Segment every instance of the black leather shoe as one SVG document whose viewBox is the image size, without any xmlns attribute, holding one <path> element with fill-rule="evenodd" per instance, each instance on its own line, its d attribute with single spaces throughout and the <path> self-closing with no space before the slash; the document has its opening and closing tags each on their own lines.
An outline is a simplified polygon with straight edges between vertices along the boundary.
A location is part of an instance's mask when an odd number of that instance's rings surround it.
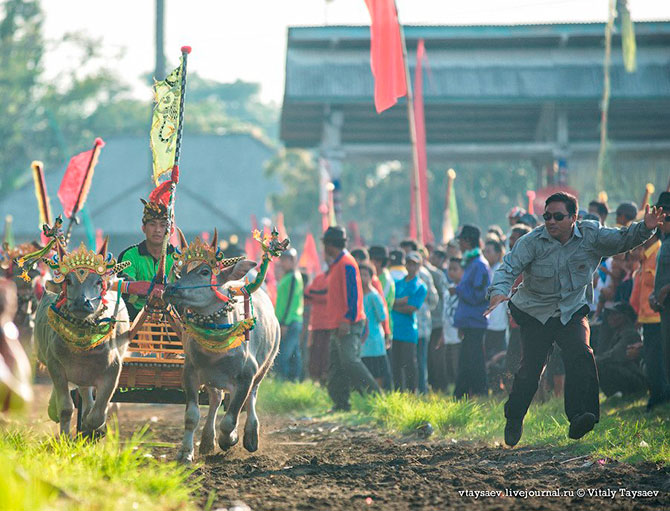
<svg viewBox="0 0 670 511">
<path fill-rule="evenodd" d="M 587 433 L 592 430 L 596 422 L 596 419 L 594 414 L 587 412 L 576 416 L 571 420 L 568 435 L 570 439 L 580 439 Z"/>
<path fill-rule="evenodd" d="M 512 419 L 508 418 L 506 424 L 504 432 L 504 438 L 505 444 L 511 447 L 515 446 L 519 441 L 522 435 L 523 429 L 523 419 Z"/>
</svg>

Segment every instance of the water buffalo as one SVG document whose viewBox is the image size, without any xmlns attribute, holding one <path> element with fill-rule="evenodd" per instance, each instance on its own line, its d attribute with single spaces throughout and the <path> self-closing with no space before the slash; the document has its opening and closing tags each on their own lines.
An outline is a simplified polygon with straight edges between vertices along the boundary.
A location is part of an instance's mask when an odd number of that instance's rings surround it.
<svg viewBox="0 0 670 511">
<path fill-rule="evenodd" d="M 48 409 L 49 417 L 60 424 L 60 434 L 69 436 L 71 419 L 74 407 L 69 392 L 69 383 L 76 385 L 82 398 L 82 433 L 90 434 L 104 430 L 109 402 L 117 386 L 124 354 L 128 344 L 129 319 L 126 307 L 122 300 L 116 292 L 108 289 L 109 278 L 127 265 L 115 265 L 115 261 L 109 257 L 105 258 L 107 244 L 106 240 L 98 256 L 83 246 L 67 255 L 59 245 L 53 281 L 48 282 L 48 289 L 38 306 L 35 322 L 35 339 L 39 359 L 47 368 L 53 383 L 53 387 Z M 104 329 L 117 307 L 116 323 L 108 328 L 112 331 L 107 336 Z M 99 344 L 85 345 L 87 338 L 101 340 Z M 60 287 L 60 293 L 51 292 Z"/>
<path fill-rule="evenodd" d="M 185 330 L 183 337 L 185 356 L 183 384 L 187 402 L 185 414 L 185 431 L 178 459 L 185 462 L 193 461 L 194 454 L 193 436 L 200 418 L 198 394 L 201 383 L 206 386 L 209 396 L 209 410 L 203 431 L 199 451 L 201 455 L 211 453 L 215 448 L 215 418 L 225 390 L 231 397 L 227 410 L 219 424 L 218 446 L 227 450 L 238 442 L 237 428 L 240 411 L 246 406 L 247 415 L 244 430 L 243 446 L 252 453 L 258 449 L 259 423 L 255 408 L 258 388 L 264 376 L 270 368 L 279 349 L 280 329 L 271 300 L 261 288 L 252 293 L 253 315 L 256 320 L 255 328 L 250 331 L 250 340 L 224 353 L 207 350 Z M 226 312 L 226 302 L 221 300 L 229 288 L 244 285 L 240 281 L 257 263 L 247 260 L 239 260 L 234 266 L 224 267 L 213 258 L 217 241 L 215 233 L 213 244 L 208 246 L 197 239 L 190 248 L 195 256 L 183 268 L 179 279 L 166 287 L 164 297 L 170 303 L 185 310 L 186 317 L 199 317 L 201 325 L 211 321 L 221 324 L 232 324 L 244 318 L 242 298 L 233 299 L 232 310 Z M 203 252 L 209 252 L 209 257 L 202 257 Z"/>
</svg>

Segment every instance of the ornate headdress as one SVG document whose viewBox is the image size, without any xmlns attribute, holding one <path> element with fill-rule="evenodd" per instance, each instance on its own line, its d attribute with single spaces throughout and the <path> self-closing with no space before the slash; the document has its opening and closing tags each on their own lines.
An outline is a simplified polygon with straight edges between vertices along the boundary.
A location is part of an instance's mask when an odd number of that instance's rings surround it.
<svg viewBox="0 0 670 511">
<path fill-rule="evenodd" d="M 142 223 L 145 224 L 151 220 L 168 220 L 168 210 L 167 206 L 161 203 L 157 202 L 148 202 L 144 199 L 140 199 L 144 206 L 142 219 Z"/>
<path fill-rule="evenodd" d="M 212 275 L 218 275 L 221 270 L 234 265 L 246 257 L 225 258 L 223 253 L 218 246 L 218 234 L 215 228 L 212 244 L 204 242 L 198 237 L 189 245 L 186 241 L 182 232 L 178 228 L 181 244 L 181 250 L 177 249 L 173 256 L 173 267 L 175 274 L 179 275 L 183 271 L 189 271 L 201 264 L 207 264 L 212 270 Z"/>
<path fill-rule="evenodd" d="M 75 250 L 67 254 L 60 244 L 56 244 L 57 250 L 57 254 L 48 259 L 44 259 L 53 272 L 53 281 L 61 284 L 69 273 L 73 273 L 81 283 L 83 282 L 90 273 L 96 273 L 107 280 L 124 269 L 131 265 L 131 261 L 126 261 L 118 263 L 107 250 L 108 239 L 105 239 L 103 245 L 98 253 L 92 250 L 87 249 L 83 243 Z"/>
</svg>

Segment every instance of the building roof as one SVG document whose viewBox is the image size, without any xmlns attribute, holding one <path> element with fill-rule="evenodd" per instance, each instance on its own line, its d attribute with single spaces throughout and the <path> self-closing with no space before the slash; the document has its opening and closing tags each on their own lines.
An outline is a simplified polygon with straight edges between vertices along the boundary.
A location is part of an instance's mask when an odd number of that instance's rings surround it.
<svg viewBox="0 0 670 511">
<path fill-rule="evenodd" d="M 268 195 L 279 190 L 279 183 L 264 176 L 264 164 L 274 155 L 274 150 L 250 135 L 186 135 L 183 142 L 175 209 L 177 225 L 190 237 L 204 231 L 212 231 L 215 226 L 222 232 L 246 233 L 250 228 L 250 215 L 254 214 L 260 218 L 269 214 L 267 200 Z M 94 226 L 110 236 L 111 249 L 116 253 L 133 240 L 139 241 L 142 210 L 141 198 L 146 198 L 153 187 L 150 181 L 150 153 L 147 137 L 115 137 L 107 139 L 94 174 L 91 190 L 86 205 Z M 18 240 L 32 238 L 38 234 L 38 215 L 32 181 L 25 186 L 0 199 L 0 215 L 12 214 L 14 232 Z M 62 211 L 56 195 L 66 166 L 60 169 L 48 169 L 45 176 L 54 216 Z M 83 227 L 78 227 L 72 240 L 83 239 Z"/>
<path fill-rule="evenodd" d="M 583 24 L 466 26 L 405 26 L 412 76 L 417 40 L 424 38 L 428 57 L 428 69 L 424 83 L 428 143 L 512 143 L 533 140 L 546 105 L 555 105 L 567 111 L 570 139 L 576 141 L 597 141 L 600 116 L 599 107 L 603 86 L 604 23 Z M 369 26 L 327 26 L 322 27 L 290 27 L 288 32 L 285 93 L 281 121 L 281 138 L 287 146 L 314 147 L 320 144 L 324 115 L 333 107 L 344 112 L 343 145 L 407 142 L 408 132 L 404 100 L 379 116 L 373 109 L 373 84 L 369 61 Z M 610 136 L 614 140 L 645 140 L 668 139 L 670 131 L 670 22 L 636 22 L 637 72 L 627 74 L 622 63 L 620 36 L 614 36 L 611 76 Z"/>
</svg>

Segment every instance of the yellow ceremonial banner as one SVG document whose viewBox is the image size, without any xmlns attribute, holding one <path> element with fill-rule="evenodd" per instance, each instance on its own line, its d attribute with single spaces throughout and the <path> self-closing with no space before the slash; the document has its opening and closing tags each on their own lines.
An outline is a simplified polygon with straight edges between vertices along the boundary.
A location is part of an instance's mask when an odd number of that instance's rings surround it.
<svg viewBox="0 0 670 511">
<path fill-rule="evenodd" d="M 150 134 L 150 142 L 153 158 L 153 178 L 157 186 L 160 177 L 172 170 L 175 160 L 180 113 L 180 102 L 182 91 L 182 66 L 181 61 L 179 66 L 172 71 L 163 81 L 154 81 L 154 105 L 152 122 Z"/>
</svg>

